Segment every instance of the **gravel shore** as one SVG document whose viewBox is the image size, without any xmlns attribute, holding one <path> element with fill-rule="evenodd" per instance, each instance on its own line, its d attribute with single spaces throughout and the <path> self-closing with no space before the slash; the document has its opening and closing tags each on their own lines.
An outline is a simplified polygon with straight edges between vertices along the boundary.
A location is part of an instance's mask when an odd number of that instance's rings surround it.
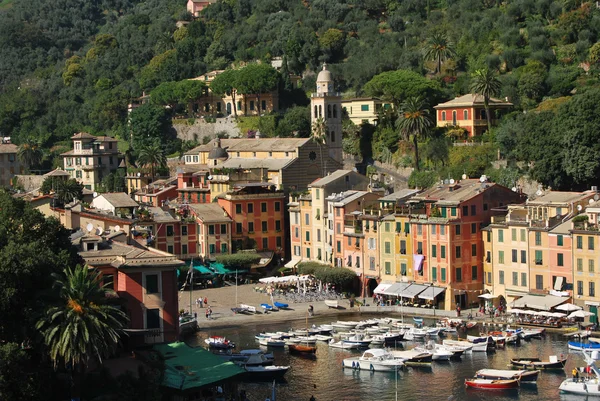
<svg viewBox="0 0 600 401">
<path fill-rule="evenodd" d="M 333 316 L 359 312 L 358 307 L 350 308 L 348 299 L 340 301 L 341 309 L 330 309 L 321 301 L 310 303 L 290 303 L 290 309 L 266 313 L 257 313 L 262 312 L 261 303 L 272 303 L 268 295 L 255 291 L 256 284 L 246 284 L 237 286 L 226 286 L 219 288 L 211 288 L 192 291 L 192 313 L 196 312 L 198 316 L 198 324 L 201 331 L 205 328 L 225 328 L 243 325 L 251 322 L 272 323 L 306 319 L 309 304 L 313 304 L 315 316 Z M 257 311 L 256 315 L 240 314 L 234 314 L 231 309 L 242 303 L 256 307 Z M 190 296 L 189 291 L 179 291 L 179 309 L 190 310 Z M 206 306 L 199 307 L 196 303 L 196 299 L 206 297 L 213 312 L 211 319 L 205 318 Z M 287 303 L 284 299 L 279 299 L 275 296 L 275 301 Z M 236 302 L 236 290 L 237 292 L 237 305 Z"/>
</svg>

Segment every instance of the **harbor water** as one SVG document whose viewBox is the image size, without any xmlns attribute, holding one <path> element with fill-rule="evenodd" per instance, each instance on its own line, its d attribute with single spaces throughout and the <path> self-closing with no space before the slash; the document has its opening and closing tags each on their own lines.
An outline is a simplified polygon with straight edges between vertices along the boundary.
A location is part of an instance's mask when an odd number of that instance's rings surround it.
<svg viewBox="0 0 600 401">
<path fill-rule="evenodd" d="M 521 342 L 521 346 L 509 345 L 492 353 L 475 352 L 463 355 L 461 360 L 446 362 L 433 362 L 430 368 L 416 368 L 408 367 L 398 373 L 359 371 L 342 368 L 342 359 L 352 356 L 360 356 L 362 351 L 330 348 L 326 343 L 318 342 L 316 357 L 310 358 L 288 354 L 287 348 L 268 348 L 274 353 L 276 365 L 291 365 L 284 381 L 276 383 L 277 400 L 309 401 L 312 395 L 318 401 L 367 401 L 420 400 L 562 400 L 567 401 L 586 400 L 586 397 L 559 394 L 558 387 L 575 366 L 584 366 L 583 357 L 576 352 L 568 351 L 566 337 L 555 334 L 547 334 L 544 338 Z M 522 384 L 518 390 L 497 390 L 491 391 L 466 389 L 464 383 L 465 378 L 472 378 L 477 370 L 485 368 L 500 369 L 510 369 L 510 358 L 535 357 L 547 360 L 549 355 L 570 355 L 564 370 L 541 372 L 536 385 Z M 286 331 L 291 328 L 305 328 L 304 320 L 285 323 L 264 325 L 247 323 L 244 327 L 202 331 L 188 342 L 193 346 L 205 346 L 204 339 L 212 335 L 223 335 L 237 344 L 236 350 L 260 348 L 254 336 L 263 331 Z M 239 389 L 246 389 L 250 401 L 263 401 L 271 396 L 273 382 L 242 383 Z M 343 320 L 362 320 L 383 317 L 379 315 L 358 315 L 344 315 Z M 309 325 L 330 324 L 332 317 L 324 318 L 314 317 L 309 320 Z M 403 341 L 399 347 L 408 349 L 423 343 L 418 341 Z M 477 336 L 480 325 L 468 333 Z M 466 337 L 466 333 L 461 331 L 461 337 Z M 425 324 L 434 323 L 426 319 Z M 413 319 L 406 318 L 407 323 Z"/>
</svg>

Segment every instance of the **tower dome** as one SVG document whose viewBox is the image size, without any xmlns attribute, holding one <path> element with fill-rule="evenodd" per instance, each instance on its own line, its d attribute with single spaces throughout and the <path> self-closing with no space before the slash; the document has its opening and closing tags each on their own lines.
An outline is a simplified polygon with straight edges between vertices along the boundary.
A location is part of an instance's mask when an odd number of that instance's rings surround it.
<svg viewBox="0 0 600 401">
<path fill-rule="evenodd" d="M 221 142 L 220 138 L 217 138 L 214 143 L 214 147 L 210 150 L 208 157 L 208 159 L 215 160 L 224 160 L 228 159 L 228 154 L 225 149 L 224 150 L 221 146 Z"/>
<path fill-rule="evenodd" d="M 333 82 L 333 78 L 331 72 L 327 69 L 327 65 L 325 62 L 323 65 L 322 71 L 320 71 L 317 77 L 317 82 Z"/>
</svg>

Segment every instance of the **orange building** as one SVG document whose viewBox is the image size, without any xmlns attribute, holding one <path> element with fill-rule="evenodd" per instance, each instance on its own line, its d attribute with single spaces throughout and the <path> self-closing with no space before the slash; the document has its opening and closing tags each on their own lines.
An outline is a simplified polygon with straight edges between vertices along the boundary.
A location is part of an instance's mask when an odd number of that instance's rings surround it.
<svg viewBox="0 0 600 401">
<path fill-rule="evenodd" d="M 270 189 L 272 183 L 247 183 L 234 185 L 233 189 L 222 195 L 217 199 L 218 203 L 233 220 L 232 244 L 233 252 L 245 249 L 256 249 L 260 251 L 274 251 L 280 258 L 284 256 L 286 251 L 285 236 L 285 193 L 281 191 Z"/>
<path fill-rule="evenodd" d="M 412 215 L 410 219 L 411 228 L 410 233 L 413 244 L 413 266 L 412 279 L 418 283 L 432 283 L 440 285 L 434 300 L 438 303 L 440 308 L 452 311 L 458 304 L 463 308 L 476 304 L 483 288 L 483 246 L 481 228 L 489 223 L 494 209 L 507 204 L 520 203 L 524 200 L 522 195 L 500 185 L 476 179 L 466 179 L 454 183 L 435 186 L 413 197 L 411 202 L 422 202 L 424 213 Z M 445 296 L 441 295 L 445 288 Z"/>
<path fill-rule="evenodd" d="M 178 168 L 177 175 L 177 198 L 180 203 L 197 204 L 211 203 L 211 197 L 210 184 L 208 180 L 209 173 L 208 168 L 204 169 L 196 166 L 182 166 Z"/>
<path fill-rule="evenodd" d="M 467 94 L 444 103 L 435 106 L 436 112 L 437 127 L 460 127 L 465 129 L 470 137 L 482 135 L 487 129 L 487 120 L 483 96 L 474 94 Z M 493 125 L 499 120 L 501 114 L 513 106 L 507 101 L 491 98 L 489 101 L 489 108 L 491 116 L 491 121 Z"/>
</svg>

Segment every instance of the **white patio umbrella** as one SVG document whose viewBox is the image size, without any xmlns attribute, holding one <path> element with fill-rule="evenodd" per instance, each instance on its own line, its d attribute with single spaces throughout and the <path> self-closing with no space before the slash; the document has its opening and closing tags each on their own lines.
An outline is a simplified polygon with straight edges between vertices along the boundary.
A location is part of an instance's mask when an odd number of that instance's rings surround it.
<svg viewBox="0 0 600 401">
<path fill-rule="evenodd" d="M 497 298 L 497 295 L 493 295 L 488 293 L 480 295 L 477 297 L 480 298 L 488 300 L 492 299 Z"/>
<path fill-rule="evenodd" d="M 538 312 L 534 312 L 533 315 L 538 316 L 542 316 L 547 317 L 551 316 L 551 312 L 543 311 L 536 311 Z"/>
<path fill-rule="evenodd" d="M 523 310 L 522 309 L 521 314 L 531 315 L 536 313 L 535 312 L 530 310 Z"/>
<path fill-rule="evenodd" d="M 561 318 L 562 317 L 566 317 L 567 315 L 567 314 L 559 312 L 553 312 L 555 313 L 551 313 L 551 317 Z"/>
<path fill-rule="evenodd" d="M 556 310 L 560 310 L 564 311 L 569 312 L 580 310 L 582 309 L 582 307 L 575 305 L 571 303 L 565 303 L 555 307 Z"/>
<path fill-rule="evenodd" d="M 519 314 L 523 313 L 523 310 L 519 309 L 515 309 L 509 308 L 507 310 L 508 313 Z"/>
<path fill-rule="evenodd" d="M 589 316 L 593 316 L 594 314 L 590 312 L 581 310 L 580 310 L 573 312 L 567 316 L 570 318 L 583 318 Z"/>
</svg>

